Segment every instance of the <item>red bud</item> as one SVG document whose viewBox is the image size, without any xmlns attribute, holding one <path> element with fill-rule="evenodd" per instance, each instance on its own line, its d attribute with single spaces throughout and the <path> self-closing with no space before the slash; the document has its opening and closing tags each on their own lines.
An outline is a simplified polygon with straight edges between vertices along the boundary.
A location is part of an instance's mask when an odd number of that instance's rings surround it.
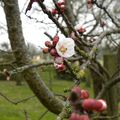
<svg viewBox="0 0 120 120">
<path fill-rule="evenodd" d="M 64 71 L 65 69 L 65 65 L 63 64 L 54 64 L 55 68 L 59 71 Z"/>
<path fill-rule="evenodd" d="M 58 11 L 56 9 L 52 9 L 51 14 L 54 15 L 58 14 Z"/>
<path fill-rule="evenodd" d="M 45 53 L 45 54 L 49 52 L 49 48 L 43 48 L 43 53 Z"/>
<path fill-rule="evenodd" d="M 87 90 L 81 90 L 81 98 L 84 99 L 88 99 L 89 98 L 89 94 Z"/>
<path fill-rule="evenodd" d="M 100 25 L 102 27 L 106 26 L 106 24 L 103 20 L 102 22 L 101 20 Z"/>
<path fill-rule="evenodd" d="M 92 111 L 96 111 L 100 112 L 105 110 L 106 108 L 107 110 L 107 105 L 105 101 L 103 100 L 87 99 L 85 99 L 82 104 L 82 107 L 86 110 L 90 111 L 94 110 Z"/>
<path fill-rule="evenodd" d="M 87 5 L 88 9 L 92 8 L 93 4 L 93 0 L 87 0 Z"/>
<path fill-rule="evenodd" d="M 80 115 L 76 113 L 72 113 L 69 119 L 70 120 L 89 120 L 91 119 L 87 116 L 89 115 Z"/>
<path fill-rule="evenodd" d="M 80 115 L 79 118 L 79 120 L 89 120 L 91 119 L 87 116 L 89 115 Z"/>
<path fill-rule="evenodd" d="M 82 33 L 86 32 L 86 29 L 81 27 L 78 31 L 78 32 Z"/>
<path fill-rule="evenodd" d="M 93 0 L 87 0 L 87 4 L 93 4 Z"/>
<path fill-rule="evenodd" d="M 102 107 L 102 103 L 97 100 L 94 101 L 93 110 L 95 111 L 99 111 Z"/>
<path fill-rule="evenodd" d="M 101 112 L 107 109 L 107 105 L 105 101 L 101 99 L 102 100 L 98 100 L 98 103 L 99 101 L 102 105 L 102 107 L 97 111 Z"/>
<path fill-rule="evenodd" d="M 54 48 L 50 50 L 51 57 L 52 56 L 58 56 L 56 49 L 54 49 Z"/>
<path fill-rule="evenodd" d="M 61 5 L 65 5 L 65 4 L 64 0 L 63 2 L 58 2 L 57 5 L 59 7 L 61 7 Z"/>
<path fill-rule="evenodd" d="M 53 46 L 57 46 L 55 45 L 57 44 L 59 40 L 59 36 L 57 34 L 53 39 Z"/>
<path fill-rule="evenodd" d="M 73 88 L 72 88 L 71 92 L 72 92 L 76 94 L 77 94 L 78 97 L 82 96 L 81 95 L 81 91 L 80 87 L 75 87 Z"/>
<path fill-rule="evenodd" d="M 80 120 L 80 115 L 76 113 L 72 113 L 69 119 L 70 120 Z"/>
<path fill-rule="evenodd" d="M 85 99 L 82 104 L 82 107 L 86 110 L 91 111 L 92 110 L 96 110 L 95 105 L 96 107 L 96 101 L 98 100 L 90 99 Z"/>
<path fill-rule="evenodd" d="M 63 58 L 59 56 L 54 58 L 55 63 L 60 64 L 62 64 L 64 60 L 64 58 Z"/>
<path fill-rule="evenodd" d="M 65 5 L 61 5 L 60 8 L 62 13 L 63 12 L 65 11 Z"/>
<path fill-rule="evenodd" d="M 50 41 L 46 41 L 45 44 L 45 46 L 50 48 L 53 47 L 52 43 Z"/>
<path fill-rule="evenodd" d="M 64 71 L 65 69 L 65 65 L 63 64 L 61 64 L 58 69 L 60 71 Z"/>
</svg>

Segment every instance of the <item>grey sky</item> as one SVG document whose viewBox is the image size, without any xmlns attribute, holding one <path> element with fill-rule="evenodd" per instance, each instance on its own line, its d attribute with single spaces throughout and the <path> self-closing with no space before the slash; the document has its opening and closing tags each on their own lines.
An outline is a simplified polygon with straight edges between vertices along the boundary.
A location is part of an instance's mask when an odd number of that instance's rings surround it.
<svg viewBox="0 0 120 120">
<path fill-rule="evenodd" d="M 49 26 L 44 24 L 39 23 L 39 22 L 37 23 L 33 20 L 29 19 L 24 13 L 26 7 L 25 4 L 27 2 L 24 0 L 19 0 L 19 3 L 20 11 L 22 11 L 21 15 L 23 30 L 24 35 L 25 39 L 26 42 L 30 42 L 36 45 L 37 46 L 44 46 L 44 41 L 48 40 L 48 39 L 44 34 L 45 31 L 49 32 L 50 30 L 50 34 L 54 35 L 56 30 L 55 25 L 50 24 L 52 25 Z M 33 6 L 32 10 L 27 13 L 28 15 L 32 15 L 32 17 L 39 19 L 41 21 L 43 20 L 45 22 L 51 22 L 51 21 L 47 19 L 47 16 L 42 14 L 42 13 L 35 12 L 34 8 L 37 7 L 39 9 L 36 4 L 37 3 L 33 4 Z M 1 6 L 0 8 L 0 15 L 3 17 L 0 17 L 0 26 L 4 27 L 7 30 L 6 26 L 6 22 L 4 12 Z M 7 32 L 4 30 L 2 30 L 0 35 L 0 43 L 5 42 L 3 41 L 8 42 L 9 42 Z M 27 0 L 28 3 L 30 1 L 28 0 Z M 50 27 L 51 26 L 53 27 Z"/>
</svg>

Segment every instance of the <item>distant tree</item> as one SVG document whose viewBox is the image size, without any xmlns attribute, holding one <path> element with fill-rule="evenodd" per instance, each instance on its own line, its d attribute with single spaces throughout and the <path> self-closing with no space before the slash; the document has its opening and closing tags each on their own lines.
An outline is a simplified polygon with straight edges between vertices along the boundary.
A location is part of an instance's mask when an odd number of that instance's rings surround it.
<svg viewBox="0 0 120 120">
<path fill-rule="evenodd" d="M 36 55 L 40 54 L 40 52 L 38 48 L 33 44 L 29 42 L 28 41 L 27 46 L 28 52 L 31 57 L 35 56 Z"/>
</svg>

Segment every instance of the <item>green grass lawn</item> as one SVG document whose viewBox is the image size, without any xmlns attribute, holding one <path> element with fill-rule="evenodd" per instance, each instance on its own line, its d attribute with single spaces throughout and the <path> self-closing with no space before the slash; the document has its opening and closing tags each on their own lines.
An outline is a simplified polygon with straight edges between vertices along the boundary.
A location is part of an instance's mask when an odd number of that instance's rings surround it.
<svg viewBox="0 0 120 120">
<path fill-rule="evenodd" d="M 1 96 L 0 97 L 0 120 L 25 120 L 25 112 L 23 111 L 27 111 L 27 112 L 29 116 L 30 120 L 39 120 L 40 116 L 46 111 L 46 108 L 41 105 L 39 101 L 38 101 L 36 97 L 33 98 L 28 101 L 21 103 L 17 105 L 15 105 L 7 101 Z M 16 86 L 15 82 L 10 81 L 10 82 L 5 81 L 1 81 L 0 84 L 0 92 L 2 93 L 12 100 L 15 101 L 28 97 L 33 95 L 32 91 L 29 89 L 28 85 L 24 82 L 22 86 Z M 52 72 L 55 70 L 45 70 L 45 72 L 42 72 L 41 77 L 44 81 L 44 78 L 46 83 L 49 87 L 50 85 L 52 89 L 55 93 L 63 93 L 64 88 L 69 88 L 73 83 L 72 81 L 64 80 L 57 80 L 57 78 L 55 76 L 55 72 Z M 49 112 L 41 119 L 44 120 L 53 120 L 57 117 L 55 115 Z M 86 85 L 82 84 L 82 88 L 86 87 L 84 86 Z M 49 84 L 51 80 L 52 80 L 52 85 Z M 89 89 L 90 91 L 92 90 L 90 89 Z"/>
</svg>

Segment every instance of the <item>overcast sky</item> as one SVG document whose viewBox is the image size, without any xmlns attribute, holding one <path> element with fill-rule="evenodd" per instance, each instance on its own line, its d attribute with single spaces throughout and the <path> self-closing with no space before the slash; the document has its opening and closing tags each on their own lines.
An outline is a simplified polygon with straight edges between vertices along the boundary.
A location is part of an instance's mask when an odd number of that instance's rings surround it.
<svg viewBox="0 0 120 120">
<path fill-rule="evenodd" d="M 42 46 L 42 47 L 44 46 L 44 42 L 49 39 L 44 35 L 44 32 L 48 32 L 50 35 L 54 36 L 56 33 L 56 28 L 54 24 L 43 24 L 27 17 L 24 13 L 27 6 L 26 6 L 29 1 L 30 0 L 19 0 L 19 7 L 20 7 L 22 23 L 23 31 L 26 43 L 29 42 L 33 43 L 34 44 L 38 47 L 38 46 Z M 36 8 L 40 10 L 40 7 L 36 4 L 38 3 L 34 3 L 32 8 L 31 11 L 28 11 L 27 15 L 29 15 L 33 17 L 38 19 L 40 21 L 44 21 L 46 23 L 52 23 L 52 21 L 48 19 L 47 15 L 43 14 L 42 12 L 34 10 L 36 9 Z M 6 22 L 3 9 L 4 8 L 0 7 L 0 15 L 3 17 L 0 17 L 0 26 L 2 26 L 6 29 L 7 29 L 6 26 Z M 0 43 L 2 43 L 4 41 L 9 42 L 7 32 L 5 30 L 1 31 L 0 29 Z M 93 19 L 93 16 L 89 14 L 87 16 L 81 15 L 80 17 L 81 23 L 80 23 L 82 26 L 83 22 L 83 21 Z M 47 9 L 49 9 L 53 8 L 53 5 L 51 4 L 52 0 L 49 0 L 49 2 L 45 3 L 47 5 Z M 89 30 L 89 28 L 86 29 Z"/>
<path fill-rule="evenodd" d="M 48 39 L 44 34 L 45 31 L 49 32 L 52 35 L 54 35 L 56 30 L 55 25 L 51 24 L 49 26 L 44 24 L 42 24 L 38 22 L 37 24 L 35 20 L 33 20 L 29 19 L 24 13 L 26 6 L 25 7 L 26 3 L 26 0 L 19 0 L 19 5 L 21 13 L 22 24 L 25 40 L 26 42 L 30 42 L 36 45 L 37 46 L 42 46 L 44 45 L 44 41 L 48 40 Z M 52 23 L 51 22 L 47 17 L 48 16 L 44 15 L 41 13 L 36 12 L 34 9 L 37 8 L 39 9 L 40 8 L 35 6 L 37 6 L 36 2 L 33 6 L 32 10 L 30 11 L 28 11 L 27 15 L 31 15 L 32 17 L 36 18 L 41 21 L 42 19 L 44 22 L 48 22 Z M 0 9 L 0 15 L 3 17 L 0 17 L 0 26 L 5 27 L 3 28 L 7 29 L 6 26 L 6 22 L 4 12 L 1 6 Z M 9 42 L 7 32 L 4 30 L 0 31 L 0 43 L 4 42 L 2 41 Z M 27 0 L 28 2 L 30 1 L 28 0 Z M 51 2 L 50 0 L 49 2 Z M 51 7 L 50 5 L 49 7 Z"/>
</svg>

